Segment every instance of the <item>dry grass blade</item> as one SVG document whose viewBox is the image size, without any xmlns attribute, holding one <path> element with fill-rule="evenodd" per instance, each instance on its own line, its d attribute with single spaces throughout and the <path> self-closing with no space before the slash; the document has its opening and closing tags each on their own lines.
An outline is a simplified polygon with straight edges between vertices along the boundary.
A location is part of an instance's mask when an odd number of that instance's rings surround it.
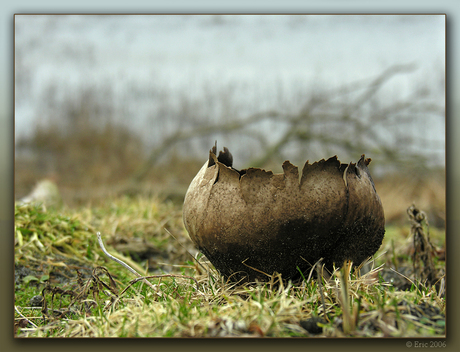
<svg viewBox="0 0 460 352">
<path fill-rule="evenodd" d="M 340 271 L 340 280 L 341 284 L 340 293 L 338 296 L 340 304 L 342 308 L 343 316 L 343 330 L 345 334 L 348 334 L 355 330 L 357 322 L 355 315 L 351 309 L 350 305 L 349 278 L 351 270 L 352 265 L 352 261 L 346 261 Z"/>
<path fill-rule="evenodd" d="M 146 281 L 147 279 L 158 278 L 172 277 L 177 278 L 182 278 L 192 280 L 195 282 L 196 286 L 196 292 L 200 292 L 199 290 L 199 286 L 198 281 L 194 278 L 190 276 L 174 274 L 166 274 L 162 275 L 156 275 L 144 276 L 131 280 L 128 285 L 120 294 L 120 297 L 134 284 L 140 281 Z"/>
<path fill-rule="evenodd" d="M 165 231 L 180 245 L 193 260 L 195 262 L 204 270 L 207 274 L 215 279 L 212 275 L 210 271 L 206 268 L 205 268 L 203 264 L 188 251 L 182 244 L 168 229 L 164 228 Z"/>
<path fill-rule="evenodd" d="M 322 281 L 322 277 L 321 272 L 319 268 L 319 266 L 321 263 L 323 259 L 322 257 L 321 259 L 316 262 L 310 273 L 310 275 L 308 280 L 308 282 L 311 276 L 311 273 L 315 267 L 316 269 L 318 283 L 320 291 L 321 301 L 322 302 L 324 318 L 329 322 L 330 322 L 330 320 L 327 314 L 326 305 L 323 290 Z"/>
<path fill-rule="evenodd" d="M 249 258 L 247 258 L 241 262 L 243 265 L 249 268 L 266 276 L 270 278 L 271 280 L 273 277 L 273 275 L 268 274 L 264 272 L 263 271 L 249 265 L 245 263 Z"/>
</svg>

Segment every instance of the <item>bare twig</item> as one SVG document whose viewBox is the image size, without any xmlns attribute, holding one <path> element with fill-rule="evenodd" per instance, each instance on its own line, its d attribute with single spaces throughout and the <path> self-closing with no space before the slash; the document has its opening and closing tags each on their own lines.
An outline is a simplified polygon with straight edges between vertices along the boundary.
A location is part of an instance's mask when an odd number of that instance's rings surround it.
<svg viewBox="0 0 460 352">
<path fill-rule="evenodd" d="M 153 289 L 156 290 L 155 286 L 152 284 L 147 280 L 140 274 L 135 270 L 127 264 L 121 260 L 117 258 L 112 255 L 106 250 L 101 237 L 101 233 L 99 231 L 96 233 L 98 240 L 99 244 L 101 248 L 105 255 L 114 261 L 123 266 L 135 275 L 140 278 L 149 286 Z"/>
<path fill-rule="evenodd" d="M 22 318 L 24 319 L 35 328 L 37 328 L 39 327 L 35 324 L 21 313 L 16 306 L 15 304 L 15 310 L 21 317 Z"/>
<path fill-rule="evenodd" d="M 421 164 L 428 158 L 404 149 L 411 144 L 411 137 L 406 134 L 400 136 L 391 129 L 395 124 L 409 123 L 412 127 L 417 115 L 438 114 L 442 116 L 445 108 L 424 99 L 426 92 L 417 90 L 403 101 L 392 101 L 384 106 L 378 106 L 375 97 L 389 81 L 398 75 L 412 72 L 417 67 L 413 64 L 391 66 L 376 77 L 351 83 L 337 89 L 327 90 L 309 97 L 299 111 L 277 110 L 268 110 L 255 113 L 246 117 L 221 122 L 210 121 L 204 117 L 196 124 L 187 129 L 179 129 L 167 136 L 152 150 L 148 159 L 132 176 L 133 181 L 143 180 L 148 172 L 170 148 L 178 143 L 210 135 L 235 133 L 248 136 L 260 144 L 262 153 L 249 161 L 252 167 L 262 167 L 273 158 L 282 158 L 282 152 L 285 147 L 294 143 L 299 147 L 309 151 L 310 156 L 312 147 L 319 146 L 336 151 L 340 150 L 350 155 L 355 154 L 360 155 L 367 150 L 378 148 L 381 160 L 397 165 L 413 161 L 412 165 Z M 268 121 L 273 122 L 282 127 L 282 133 L 275 139 L 257 130 L 259 125 Z M 386 129 L 405 143 L 389 143 L 386 133 L 380 133 Z"/>
</svg>

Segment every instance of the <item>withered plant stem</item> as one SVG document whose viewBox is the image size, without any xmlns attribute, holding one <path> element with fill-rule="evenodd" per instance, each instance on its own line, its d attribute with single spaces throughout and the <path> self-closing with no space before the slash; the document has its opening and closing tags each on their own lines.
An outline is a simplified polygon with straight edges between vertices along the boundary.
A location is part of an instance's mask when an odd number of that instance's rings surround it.
<svg viewBox="0 0 460 352">
<path fill-rule="evenodd" d="M 349 283 L 348 281 L 352 265 L 352 261 L 345 261 L 345 262 L 340 271 L 341 290 L 340 294 L 341 294 L 339 301 L 342 305 L 343 319 L 343 331 L 347 334 L 351 332 L 355 329 L 356 325 L 356 320 L 354 319 L 355 315 L 353 313 L 350 309 L 349 299 L 350 301 L 349 292 Z"/>
<path fill-rule="evenodd" d="M 98 240 L 100 246 L 105 255 L 114 261 L 123 266 L 137 276 L 137 277 L 142 279 L 145 283 L 153 289 L 155 290 L 155 287 L 147 280 L 140 274 L 137 271 L 121 260 L 117 258 L 112 255 L 106 250 L 101 237 L 101 233 L 98 231 L 96 233 Z"/>
<path fill-rule="evenodd" d="M 330 322 L 326 310 L 325 298 L 324 297 L 322 283 L 322 275 L 320 270 L 319 267 L 321 264 L 323 258 L 322 258 L 315 264 L 316 266 L 316 268 L 318 280 L 320 294 L 323 307 L 324 318 L 329 322 Z"/>
<path fill-rule="evenodd" d="M 38 326 L 35 324 L 21 313 L 16 306 L 15 304 L 15 310 L 22 319 L 24 319 L 35 328 L 38 329 Z"/>
</svg>

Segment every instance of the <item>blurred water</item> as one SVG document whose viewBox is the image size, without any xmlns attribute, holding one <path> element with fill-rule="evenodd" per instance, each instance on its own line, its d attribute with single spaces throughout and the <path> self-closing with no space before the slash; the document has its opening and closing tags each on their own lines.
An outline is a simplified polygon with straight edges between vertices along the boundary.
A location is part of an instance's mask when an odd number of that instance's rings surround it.
<svg viewBox="0 0 460 352">
<path fill-rule="evenodd" d="M 106 96 L 113 109 L 114 117 L 126 122 L 152 141 L 177 128 L 176 124 L 157 120 L 162 113 L 166 120 L 171 112 L 168 107 L 179 107 L 179 100 L 185 98 L 192 102 L 206 96 L 211 100 L 228 95 L 240 116 L 278 106 L 282 102 L 293 102 L 312 91 L 337 87 L 358 80 L 374 77 L 393 64 L 415 63 L 418 67 L 414 73 L 397 76 L 388 83 L 380 94 L 381 99 L 400 99 L 410 95 L 420 84 L 427 84 L 433 91 L 431 98 L 439 104 L 444 105 L 445 45 L 445 17 L 432 15 L 412 16 L 317 16 L 285 15 L 256 16 L 252 15 L 230 16 L 203 15 L 123 16 L 78 16 L 20 15 L 15 17 L 15 121 L 16 137 L 30 135 L 50 100 L 58 102 L 78 95 L 87 88 Z M 412 132 L 430 141 L 428 151 L 444 163 L 445 120 L 438 117 L 428 118 Z"/>
</svg>

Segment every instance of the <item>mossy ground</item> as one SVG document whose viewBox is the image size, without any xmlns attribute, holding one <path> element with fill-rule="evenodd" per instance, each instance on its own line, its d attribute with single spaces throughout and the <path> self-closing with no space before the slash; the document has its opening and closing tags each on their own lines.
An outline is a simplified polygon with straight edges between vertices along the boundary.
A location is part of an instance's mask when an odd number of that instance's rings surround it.
<svg viewBox="0 0 460 352">
<path fill-rule="evenodd" d="M 226 282 L 195 250 L 182 224 L 181 206 L 150 196 L 122 196 L 109 199 L 100 206 L 46 208 L 41 205 L 15 205 L 15 337 L 243 337 L 445 337 L 445 262 L 441 253 L 445 245 L 445 231 L 430 227 L 430 240 L 438 250 L 434 263 L 439 280 L 431 284 L 421 282 L 411 273 L 412 261 L 410 225 L 388 227 L 383 245 L 365 273 L 347 265 L 319 281 L 316 270 L 306 273 L 302 281 L 284 283 L 275 275 L 269 283 L 239 285 Z M 151 288 L 143 282 L 129 283 L 137 277 L 123 267 L 105 256 L 97 242 L 96 231 L 101 232 L 107 250 L 130 265 L 143 275 L 150 275 Z M 191 257 L 197 257 L 201 265 Z"/>
</svg>

